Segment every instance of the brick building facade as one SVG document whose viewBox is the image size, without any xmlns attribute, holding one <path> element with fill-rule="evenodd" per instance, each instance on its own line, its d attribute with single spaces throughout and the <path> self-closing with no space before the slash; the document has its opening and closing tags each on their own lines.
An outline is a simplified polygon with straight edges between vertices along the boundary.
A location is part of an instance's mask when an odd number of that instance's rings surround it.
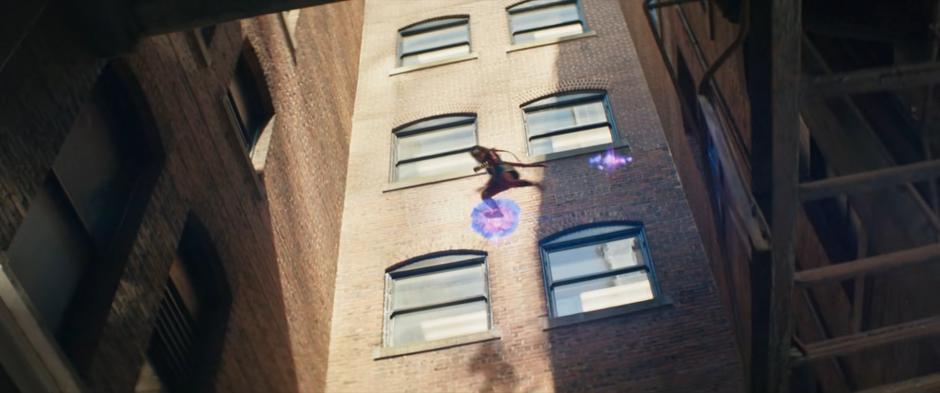
<svg viewBox="0 0 940 393">
<path fill-rule="evenodd" d="M 42 1 L 15 5 L 5 13 L 0 72 L 0 258 L 3 304 L 0 391 L 45 391 L 132 391 L 151 352 L 151 337 L 165 333 L 162 300 L 173 260 L 196 259 L 190 272 L 211 264 L 224 274 L 213 278 L 224 290 L 204 304 L 200 318 L 221 307 L 222 333 L 192 336 L 193 389 L 200 377 L 218 391 L 318 391 L 325 383 L 334 276 L 361 31 L 362 2 L 329 3 L 286 15 L 274 14 L 145 38 L 130 53 L 107 61 L 89 49 L 69 8 Z M 74 208 L 83 220 L 82 189 L 74 187 L 70 177 L 93 177 L 100 154 L 63 156 L 79 145 L 114 152 L 105 144 L 74 142 L 79 129 L 112 130 L 115 136 L 136 138 L 149 158 L 134 187 L 133 203 L 127 203 L 112 240 L 85 244 L 81 227 L 55 232 L 50 222 L 68 224 Z M 248 123 L 225 102 L 236 78 L 246 77 L 263 110 L 264 131 L 249 155 L 238 127 Z M 62 193 L 46 190 L 55 175 L 72 201 L 42 197 Z M 186 256 L 189 241 L 206 252 Z M 77 265 L 83 270 L 60 279 L 55 277 Z M 83 246 L 91 254 L 81 257 L 72 252 Z M 72 297 L 61 283 L 78 286 Z M 32 269 L 40 259 L 56 264 Z M 111 210 L 121 212 L 122 204 L 110 203 Z M 204 343 L 222 340 L 212 349 Z M 199 351 L 216 352 L 203 358 Z"/>
<path fill-rule="evenodd" d="M 236 392 L 550 391 L 743 392 L 744 367 L 727 305 L 733 303 L 715 259 L 713 229 L 703 227 L 699 177 L 678 176 L 688 154 L 670 145 L 676 117 L 662 93 L 664 77 L 652 71 L 634 16 L 609 0 L 472 0 L 330 2 L 304 9 L 150 36 L 127 53 L 106 61 L 66 8 L 39 3 L 14 7 L 0 42 L 0 335 L 0 391 L 152 391 L 156 386 Z M 406 137 L 437 130 L 446 115 L 472 130 L 472 144 L 504 148 L 525 163 L 545 163 L 545 168 L 520 168 L 523 178 L 541 182 L 543 189 L 521 188 L 501 194 L 521 207 L 518 225 L 510 236 L 489 240 L 471 230 L 471 215 L 487 177 L 467 166 L 469 145 L 443 156 L 455 170 L 423 175 L 436 167 L 401 150 Z M 472 272 L 482 292 L 465 302 L 434 299 L 419 286 L 416 301 L 445 302 L 397 314 L 394 287 L 455 265 Z M 553 252 L 594 247 L 610 271 L 551 279 Z M 535 118 L 561 104 L 570 106 L 577 127 L 535 136 Z M 444 29 L 459 36 L 441 49 L 421 47 L 410 54 L 407 40 Z M 610 148 L 633 161 L 615 171 L 601 171 L 587 162 Z M 424 320 L 420 313 L 465 305 L 482 306 L 476 313 Z M 546 26 L 530 15 L 554 10 L 577 20 Z M 566 297 L 564 290 L 600 280 L 611 286 Z M 403 315 L 418 319 L 421 336 L 398 328 Z M 579 117 L 601 121 L 586 129 Z M 639 291 L 639 299 L 623 300 L 628 291 Z M 616 265 L 629 255 L 635 266 Z"/>
<path fill-rule="evenodd" d="M 616 1 L 586 0 L 574 3 L 581 11 L 582 32 L 558 39 L 512 44 L 507 9 L 519 1 L 366 2 L 359 74 L 337 274 L 327 391 L 336 392 L 433 390 L 438 391 L 742 391 L 744 382 L 731 326 L 716 289 L 708 261 L 627 26 Z M 602 222 L 641 222 L 660 293 L 641 310 L 627 306 L 578 314 L 576 319 L 550 317 L 539 244 L 562 231 Z M 403 137 L 398 134 L 417 122 L 450 114 L 474 115 L 477 143 L 511 151 L 527 162 L 545 162 L 545 169 L 521 169 L 522 177 L 543 182 L 544 192 L 533 188 L 514 189 L 500 196 L 514 200 L 521 208 L 520 224 L 511 236 L 493 241 L 472 232 L 470 212 L 480 200 L 478 190 L 487 180 L 468 169 L 426 178 L 397 180 L 401 162 L 394 161 Z M 474 334 L 396 346 L 395 309 L 387 307 L 398 272 L 424 257 L 466 249 L 485 255 L 489 328 Z M 610 143 L 556 154 L 529 156 L 522 106 L 557 93 L 605 91 L 618 153 L 632 155 L 633 161 L 621 170 L 607 173 L 588 166 L 589 157 L 610 147 Z M 451 25 L 469 24 L 469 47 L 460 55 L 422 65 L 407 64 L 409 43 L 397 42 L 429 20 Z M 438 335 L 431 328 L 423 328 L 426 338 Z"/>
</svg>

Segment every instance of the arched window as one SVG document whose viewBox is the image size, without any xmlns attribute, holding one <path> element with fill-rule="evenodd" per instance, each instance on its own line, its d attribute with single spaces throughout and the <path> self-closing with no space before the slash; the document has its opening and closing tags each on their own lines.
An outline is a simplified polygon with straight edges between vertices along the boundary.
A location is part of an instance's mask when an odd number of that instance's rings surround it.
<svg viewBox="0 0 940 393">
<path fill-rule="evenodd" d="M 274 107 L 266 81 L 256 52 L 249 42 L 245 41 L 240 55 L 237 61 L 234 73 L 228 87 L 224 102 L 234 127 L 238 129 L 242 142 L 250 156 L 255 157 L 256 149 L 264 137 L 270 138 L 270 134 L 273 127 Z"/>
<path fill-rule="evenodd" d="M 601 145 L 610 145 L 619 140 L 605 91 L 580 91 L 555 95 L 526 104 L 522 108 L 524 113 L 529 151 L 530 155 L 541 155 Z"/>
<path fill-rule="evenodd" d="M 651 300 L 659 295 L 642 225 L 625 223 L 605 223 L 584 226 L 565 231 L 543 240 L 540 244 L 545 282 L 551 317 L 561 317 Z"/>
<path fill-rule="evenodd" d="M 201 392 L 212 380 L 212 372 L 217 368 L 231 305 L 231 292 L 221 263 L 208 230 L 196 217 L 190 214 L 185 224 L 178 248 L 163 288 L 163 295 L 156 314 L 144 364 L 138 379 L 137 391 L 185 391 L 191 389 Z"/>
<path fill-rule="evenodd" d="M 122 61 L 114 61 L 105 68 L 66 136 L 45 179 L 30 199 L 29 208 L 7 251 L 10 270 L 34 307 L 37 319 L 58 338 L 60 346 L 80 371 L 88 365 L 89 356 L 106 321 L 123 270 L 162 166 L 163 152 L 153 120 L 140 86 L 133 74 Z"/>
<path fill-rule="evenodd" d="M 399 36 L 398 57 L 400 66 L 405 66 L 429 63 L 468 54 L 470 53 L 469 16 L 457 16 L 435 19 L 418 23 L 399 30 Z"/>
<path fill-rule="evenodd" d="M 587 30 L 580 4 L 578 0 L 532 0 L 517 4 L 508 8 L 511 35 L 513 44 L 521 44 L 583 33 Z"/>
<path fill-rule="evenodd" d="M 391 180 L 396 181 L 471 173 L 476 163 L 468 152 L 477 144 L 476 129 L 476 116 L 472 114 L 454 114 L 424 119 L 396 129 L 393 133 L 393 157 L 394 167 Z"/>
<path fill-rule="evenodd" d="M 460 251 L 434 254 L 415 259 L 388 271 L 386 275 L 385 336 L 385 346 L 399 346 L 443 339 L 489 331 L 492 324 L 486 269 L 486 253 L 473 251 Z"/>
</svg>

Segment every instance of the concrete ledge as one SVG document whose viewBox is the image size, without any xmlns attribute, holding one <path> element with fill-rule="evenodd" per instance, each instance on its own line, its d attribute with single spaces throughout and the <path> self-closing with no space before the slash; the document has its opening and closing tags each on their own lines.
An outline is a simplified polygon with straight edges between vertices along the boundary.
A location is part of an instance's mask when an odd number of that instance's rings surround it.
<svg viewBox="0 0 940 393">
<path fill-rule="evenodd" d="M 441 60 L 433 62 L 399 67 L 395 68 L 390 71 L 389 75 L 392 76 L 439 66 L 472 60 L 478 58 L 478 54 L 476 52 L 472 52 L 465 55 Z"/>
<path fill-rule="evenodd" d="M 650 300 L 604 309 L 560 317 L 546 318 L 542 318 L 542 330 L 549 330 L 559 328 L 626 315 L 638 312 L 666 307 L 669 307 L 674 303 L 666 297 L 662 296 Z"/>
<path fill-rule="evenodd" d="M 374 360 L 384 359 L 450 348 L 460 346 L 500 339 L 501 335 L 494 328 L 489 331 L 457 337 L 397 347 L 376 347 L 373 351 L 373 356 Z"/>
<path fill-rule="evenodd" d="M 598 34 L 594 31 L 587 31 L 579 34 L 557 37 L 520 44 L 513 44 L 505 51 L 508 53 L 514 52 L 537 47 L 557 44 L 563 42 L 575 40 L 589 37 L 593 37 Z"/>
</svg>

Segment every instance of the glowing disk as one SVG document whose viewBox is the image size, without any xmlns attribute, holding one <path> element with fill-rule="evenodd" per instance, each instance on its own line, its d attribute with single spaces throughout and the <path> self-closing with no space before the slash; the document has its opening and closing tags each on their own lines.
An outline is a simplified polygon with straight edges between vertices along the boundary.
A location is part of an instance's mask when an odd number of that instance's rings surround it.
<svg viewBox="0 0 940 393">
<path fill-rule="evenodd" d="M 520 208 L 516 203 L 508 199 L 493 199 L 498 207 L 498 212 L 484 201 L 475 206 L 471 213 L 471 228 L 485 238 L 489 239 L 505 237 L 513 233 L 517 227 L 519 222 Z"/>
</svg>

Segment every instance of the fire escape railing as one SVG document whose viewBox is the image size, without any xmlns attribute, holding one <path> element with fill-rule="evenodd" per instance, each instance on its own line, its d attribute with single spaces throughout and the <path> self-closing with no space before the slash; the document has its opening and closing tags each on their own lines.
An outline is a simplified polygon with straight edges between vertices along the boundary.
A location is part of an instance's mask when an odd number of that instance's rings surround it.
<svg viewBox="0 0 940 393">
<path fill-rule="evenodd" d="M 769 50 L 771 67 L 770 85 L 772 89 L 770 113 L 751 114 L 768 116 L 772 119 L 770 132 L 772 153 L 771 220 L 768 227 L 738 166 L 734 164 L 728 185 L 738 207 L 737 216 L 750 229 L 747 237 L 753 246 L 769 244 L 769 282 L 751 285 L 771 285 L 769 300 L 765 306 L 770 308 L 769 324 L 760 335 L 755 333 L 754 340 L 764 340 L 761 347 L 766 349 L 765 364 L 752 364 L 752 391 L 782 393 L 789 391 L 789 368 L 809 362 L 853 353 L 865 349 L 940 334 L 940 320 L 938 316 L 828 339 L 803 345 L 793 337 L 790 304 L 794 289 L 852 279 L 859 280 L 867 276 L 940 260 L 940 243 L 874 256 L 861 256 L 857 260 L 795 272 L 796 217 L 802 202 L 900 186 L 912 195 L 935 228 L 940 222 L 936 214 L 913 187 L 914 182 L 940 178 L 940 160 L 932 160 L 927 146 L 927 161 L 803 183 L 799 183 L 800 99 L 833 96 L 848 99 L 848 95 L 879 90 L 891 90 L 926 85 L 931 86 L 940 81 L 940 63 L 936 63 L 936 47 L 929 63 L 824 75 L 801 80 L 801 70 L 804 34 L 801 19 L 801 0 L 770 0 Z M 678 6 L 680 18 L 701 66 L 709 71 L 703 79 L 699 99 L 708 130 L 722 159 L 733 159 L 733 135 L 728 135 L 728 129 L 736 127 L 723 94 L 712 78 L 715 68 L 707 65 L 702 52 L 681 8 L 681 4 L 700 0 L 644 0 L 644 11 L 661 56 L 675 88 L 679 90 L 678 76 L 668 54 L 653 13 L 662 8 Z M 940 388 L 940 372 L 865 390 L 869 393 L 912 391 Z M 707 84 L 721 110 L 716 114 L 702 95 Z M 865 287 L 857 286 L 853 307 L 853 320 L 858 318 L 856 306 Z M 683 115 L 694 118 L 694 112 L 684 100 L 679 99 Z M 938 208 L 936 195 L 931 196 L 932 208 Z M 922 131 L 925 142 L 929 136 L 925 127 Z M 741 212 L 741 206 L 751 211 Z"/>
</svg>

